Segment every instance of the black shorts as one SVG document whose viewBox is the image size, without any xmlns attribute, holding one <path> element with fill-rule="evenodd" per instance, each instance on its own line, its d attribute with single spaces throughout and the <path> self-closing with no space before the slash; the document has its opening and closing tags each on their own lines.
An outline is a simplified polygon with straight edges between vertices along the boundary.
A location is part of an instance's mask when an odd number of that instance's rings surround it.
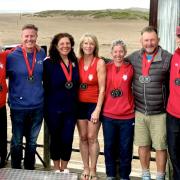
<svg viewBox="0 0 180 180">
<path fill-rule="evenodd" d="M 97 104 L 95 103 L 89 103 L 79 102 L 78 107 L 78 119 L 84 120 L 82 119 L 87 120 L 87 119 L 89 120 L 91 119 L 91 115 L 95 109 Z"/>
</svg>

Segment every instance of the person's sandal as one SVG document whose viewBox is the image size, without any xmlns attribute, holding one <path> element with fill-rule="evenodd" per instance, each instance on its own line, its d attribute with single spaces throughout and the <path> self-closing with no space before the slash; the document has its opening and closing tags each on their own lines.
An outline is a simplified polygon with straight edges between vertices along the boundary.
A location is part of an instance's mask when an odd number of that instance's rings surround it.
<svg viewBox="0 0 180 180">
<path fill-rule="evenodd" d="M 80 180 L 89 180 L 89 174 L 86 172 L 82 172 L 80 176 Z"/>
<path fill-rule="evenodd" d="M 89 180 L 98 180 L 98 179 L 97 175 L 90 175 L 89 178 Z"/>
</svg>

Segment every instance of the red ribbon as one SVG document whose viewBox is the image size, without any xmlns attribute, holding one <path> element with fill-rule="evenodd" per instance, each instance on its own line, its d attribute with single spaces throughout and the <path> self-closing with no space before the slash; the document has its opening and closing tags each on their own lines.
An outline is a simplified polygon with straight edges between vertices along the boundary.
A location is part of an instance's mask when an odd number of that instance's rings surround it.
<svg viewBox="0 0 180 180">
<path fill-rule="evenodd" d="M 93 65 L 96 58 L 93 58 L 91 61 L 91 62 L 87 70 L 85 72 L 84 67 L 84 59 L 82 59 L 82 68 L 83 66 L 81 73 L 82 73 L 81 80 L 82 83 L 86 83 L 88 80 L 88 75 L 91 74 L 92 68 Z"/>
<path fill-rule="evenodd" d="M 27 53 L 25 49 L 26 48 L 22 48 L 22 50 L 24 58 L 28 72 L 29 77 L 30 77 L 34 74 L 33 73 L 35 67 L 36 57 L 36 48 L 34 48 L 33 53 L 33 58 L 32 65 L 32 69 L 30 66 L 29 59 L 28 61 Z"/>
<path fill-rule="evenodd" d="M 153 63 L 154 58 L 157 53 L 154 53 L 152 59 L 151 60 L 147 60 L 146 54 L 144 52 L 143 56 L 142 69 L 142 75 L 144 76 L 148 76 L 149 75 L 149 71 L 152 61 Z"/>
<path fill-rule="evenodd" d="M 179 54 L 178 51 L 176 50 L 177 53 L 174 54 L 174 57 L 176 61 L 175 60 L 175 64 L 177 71 L 176 75 L 178 79 L 179 77 L 180 79 L 180 48 L 179 50 Z"/>
<path fill-rule="evenodd" d="M 61 66 L 67 81 L 70 82 L 72 81 L 72 64 L 69 60 L 69 73 L 64 63 L 61 61 L 60 63 L 60 67 Z"/>
<path fill-rule="evenodd" d="M 116 89 L 120 88 L 122 83 L 123 77 L 124 72 L 125 74 L 125 69 L 123 64 L 119 67 L 115 66 L 115 64 L 113 64 L 112 69 L 112 78 L 113 88 Z M 121 68 L 119 70 L 119 72 L 117 68 Z"/>
</svg>

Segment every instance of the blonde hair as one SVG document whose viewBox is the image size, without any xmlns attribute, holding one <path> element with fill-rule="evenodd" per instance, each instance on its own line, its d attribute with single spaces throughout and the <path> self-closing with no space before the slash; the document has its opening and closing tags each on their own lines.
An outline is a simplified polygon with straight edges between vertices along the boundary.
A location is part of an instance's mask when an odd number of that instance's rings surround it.
<svg viewBox="0 0 180 180">
<path fill-rule="evenodd" d="M 82 45 L 86 38 L 89 38 L 87 39 L 92 40 L 95 44 L 95 48 L 93 54 L 96 58 L 97 57 L 99 56 L 99 44 L 96 36 L 92 34 L 88 33 L 85 33 L 85 35 L 84 33 L 80 39 L 80 41 L 77 53 L 79 58 L 84 56 L 84 51 L 83 53 Z"/>
<path fill-rule="evenodd" d="M 32 29 L 36 31 L 38 31 L 38 27 L 37 27 L 33 24 L 27 24 L 22 27 L 22 31 L 26 29 Z"/>
</svg>

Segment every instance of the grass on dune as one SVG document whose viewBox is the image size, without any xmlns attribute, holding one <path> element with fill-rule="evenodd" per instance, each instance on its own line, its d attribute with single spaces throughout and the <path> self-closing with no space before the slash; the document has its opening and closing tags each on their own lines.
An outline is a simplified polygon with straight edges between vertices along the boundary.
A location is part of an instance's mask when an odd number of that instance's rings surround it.
<svg viewBox="0 0 180 180">
<path fill-rule="evenodd" d="M 143 10 L 127 9 L 123 10 L 119 9 L 114 10 L 110 10 L 106 9 L 108 10 L 92 10 L 86 11 L 78 10 L 80 11 L 68 10 L 69 11 L 62 10 L 44 11 L 35 13 L 32 15 L 36 16 L 41 17 L 46 17 L 63 16 L 68 16 L 77 17 L 88 16 L 96 19 L 98 18 L 102 18 L 106 17 L 114 19 L 139 19 L 148 20 L 149 18 L 149 11 L 147 10 Z"/>
</svg>

